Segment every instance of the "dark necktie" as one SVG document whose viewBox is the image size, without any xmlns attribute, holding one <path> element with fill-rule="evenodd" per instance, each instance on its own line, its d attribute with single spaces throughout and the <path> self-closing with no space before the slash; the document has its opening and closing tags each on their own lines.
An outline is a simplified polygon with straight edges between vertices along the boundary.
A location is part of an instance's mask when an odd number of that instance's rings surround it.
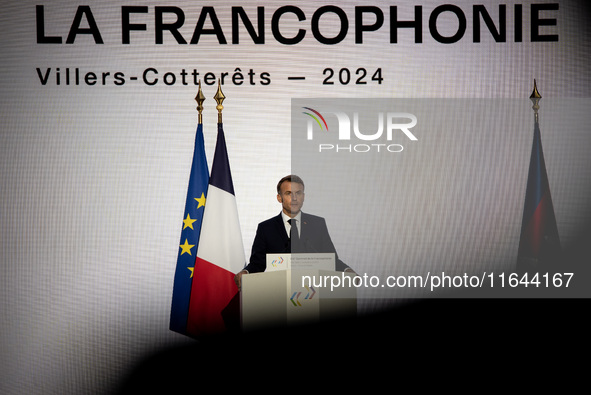
<svg viewBox="0 0 591 395">
<path fill-rule="evenodd" d="M 291 227 L 291 239 L 292 241 L 296 241 L 299 240 L 299 234 L 297 226 L 297 221 L 294 219 L 289 219 L 288 222 L 290 223 Z"/>
</svg>

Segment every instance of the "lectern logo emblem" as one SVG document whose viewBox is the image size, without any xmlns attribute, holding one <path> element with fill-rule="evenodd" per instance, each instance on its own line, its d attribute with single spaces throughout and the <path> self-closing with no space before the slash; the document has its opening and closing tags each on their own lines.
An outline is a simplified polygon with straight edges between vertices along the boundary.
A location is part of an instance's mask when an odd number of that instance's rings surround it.
<svg viewBox="0 0 591 395">
<path fill-rule="evenodd" d="M 282 257 L 278 257 L 278 258 L 273 260 L 271 263 L 271 265 L 275 268 L 282 265 L 284 263 L 284 259 Z"/>
<path fill-rule="evenodd" d="M 291 298 L 290 299 L 291 303 L 295 306 L 294 307 L 302 306 L 301 302 L 300 301 L 300 296 L 301 296 L 303 292 L 297 292 L 297 291 L 293 293 Z M 312 300 L 316 292 L 314 288 L 306 286 L 306 290 L 308 291 L 307 295 L 302 299 L 304 300 Z"/>
</svg>

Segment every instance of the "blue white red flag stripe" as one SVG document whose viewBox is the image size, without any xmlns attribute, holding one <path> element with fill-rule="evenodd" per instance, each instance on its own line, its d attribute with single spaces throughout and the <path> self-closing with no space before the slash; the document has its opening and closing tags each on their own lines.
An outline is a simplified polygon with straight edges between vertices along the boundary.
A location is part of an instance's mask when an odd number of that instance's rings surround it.
<svg viewBox="0 0 591 395">
<path fill-rule="evenodd" d="M 236 202 L 223 128 L 223 124 L 219 123 L 217 140 L 209 184 L 207 201 L 194 271 L 187 327 L 188 334 L 195 336 L 222 332 L 228 330 L 232 324 L 239 322 L 239 312 L 237 300 L 238 290 L 234 282 L 234 275 L 244 267 L 245 258 Z"/>
<path fill-rule="evenodd" d="M 560 249 L 558 230 L 551 196 L 542 147 L 541 136 L 538 122 L 535 121 L 534 133 L 523 214 L 517 266 L 518 270 L 547 269 L 556 262 Z"/>
</svg>

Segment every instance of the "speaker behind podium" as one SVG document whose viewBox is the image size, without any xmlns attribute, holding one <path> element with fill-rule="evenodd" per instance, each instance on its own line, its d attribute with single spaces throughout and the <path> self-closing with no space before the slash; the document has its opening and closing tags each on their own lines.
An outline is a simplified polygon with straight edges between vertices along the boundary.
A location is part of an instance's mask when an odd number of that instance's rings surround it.
<svg viewBox="0 0 591 395">
<path fill-rule="evenodd" d="M 244 331 L 298 324 L 315 323 L 337 318 L 355 317 L 357 311 L 356 290 L 353 282 L 354 274 L 335 271 L 335 254 L 313 253 L 309 254 L 267 254 L 267 272 L 243 275 L 240 295 L 241 307 L 241 324 Z"/>
</svg>

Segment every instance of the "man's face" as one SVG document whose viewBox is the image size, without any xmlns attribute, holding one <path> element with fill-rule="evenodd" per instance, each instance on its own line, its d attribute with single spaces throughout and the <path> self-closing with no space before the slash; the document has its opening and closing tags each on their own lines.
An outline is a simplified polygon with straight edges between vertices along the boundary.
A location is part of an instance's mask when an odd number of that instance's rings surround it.
<svg viewBox="0 0 591 395">
<path fill-rule="evenodd" d="M 289 181 L 286 181 L 281 184 L 280 189 L 281 194 L 277 195 L 277 199 L 282 205 L 282 209 L 285 214 L 291 217 L 297 215 L 303 205 L 305 196 L 303 185 L 298 183 L 293 183 Z"/>
</svg>

